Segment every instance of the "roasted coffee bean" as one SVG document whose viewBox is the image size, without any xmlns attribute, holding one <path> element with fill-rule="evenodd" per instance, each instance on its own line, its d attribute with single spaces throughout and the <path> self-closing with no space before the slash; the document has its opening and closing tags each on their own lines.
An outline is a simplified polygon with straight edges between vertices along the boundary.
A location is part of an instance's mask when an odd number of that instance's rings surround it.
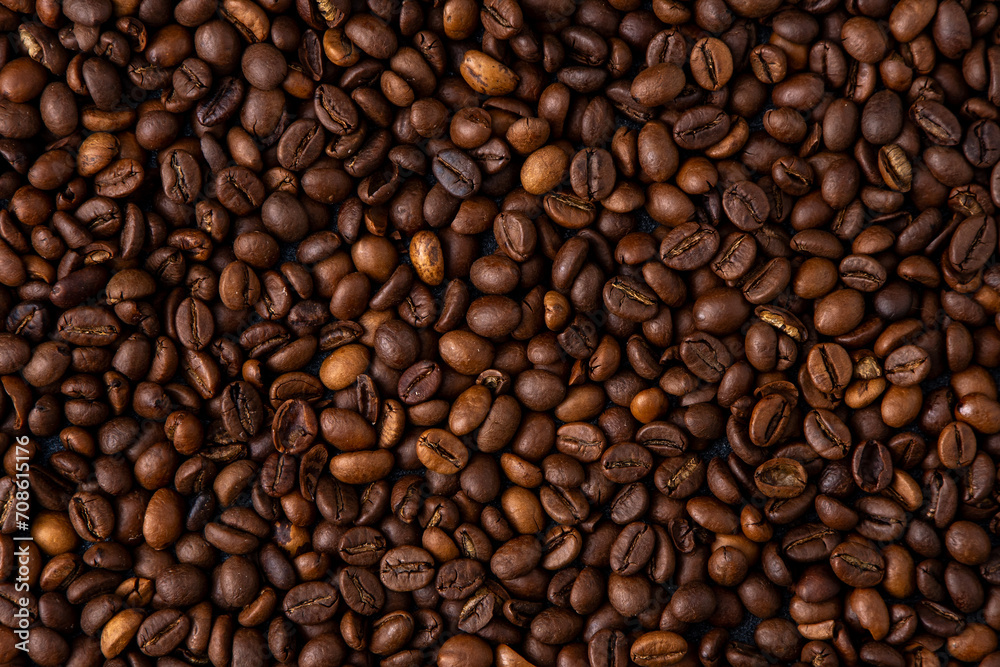
<svg viewBox="0 0 1000 667">
<path fill-rule="evenodd" d="M 389 549 L 381 559 L 379 573 L 382 583 L 391 591 L 414 591 L 430 584 L 435 578 L 434 560 L 428 552 L 423 549 L 412 546 L 403 546 Z"/>
<path fill-rule="evenodd" d="M 760 465 L 754 473 L 754 480 L 759 490 L 766 496 L 776 498 L 787 498 L 799 495 L 805 488 L 807 479 L 806 472 L 801 463 L 793 459 L 785 458 L 774 458 Z"/>
<path fill-rule="evenodd" d="M 660 258 L 667 267 L 676 270 L 691 270 L 704 265 L 714 256 L 719 247 L 719 237 L 717 232 L 712 228 L 700 226 L 696 223 L 686 223 L 675 228 L 664 238 L 660 248 Z"/>
<path fill-rule="evenodd" d="M 768 218 L 770 214 L 770 204 L 764 191 L 757 185 L 749 181 L 740 181 L 729 187 L 723 195 L 723 206 L 727 215 L 736 227 L 744 231 L 753 231 L 760 228 Z"/>
<path fill-rule="evenodd" d="M 305 582 L 288 591 L 281 604 L 281 608 L 286 617 L 293 622 L 305 625 L 316 625 L 324 622 L 332 618 L 337 609 L 340 596 L 336 588 L 325 582 Z"/>
<path fill-rule="evenodd" d="M 606 150 L 598 148 L 594 149 L 585 149 L 577 153 L 571 163 L 569 172 L 571 185 L 576 195 L 580 197 L 591 201 L 604 199 L 610 195 L 614 188 L 616 177 L 613 159 L 611 154 Z"/>
<path fill-rule="evenodd" d="M 643 322 L 653 317 L 657 311 L 657 299 L 652 290 L 635 279 L 621 278 L 615 278 L 605 284 L 603 292 L 605 307 L 612 313 L 626 320 L 637 322 Z"/>
<path fill-rule="evenodd" d="M 950 422 L 940 433 L 938 437 L 938 456 L 942 465 L 947 468 L 960 468 L 971 464 L 976 452 L 976 444 L 975 435 L 969 425 L 963 422 Z"/>
<path fill-rule="evenodd" d="M 852 435 L 848 427 L 836 414 L 824 409 L 815 409 L 806 415 L 803 426 L 804 434 L 808 443 L 821 457 L 831 460 L 838 460 L 844 458 L 850 452 L 852 444 Z"/>
<path fill-rule="evenodd" d="M 846 350 L 841 345 L 822 343 L 815 346 L 810 350 L 806 360 L 811 379 L 815 386 L 822 391 L 830 393 L 841 392 L 846 388 L 852 378 L 853 364 Z"/>
<path fill-rule="evenodd" d="M 477 193 L 481 185 L 481 175 L 478 166 L 465 154 L 456 150 L 447 149 L 438 153 L 432 163 L 432 169 L 435 176 L 441 184 L 451 195 L 461 198 L 466 198 Z"/>
<path fill-rule="evenodd" d="M 865 441 L 856 445 L 852 458 L 852 469 L 855 481 L 859 488 L 868 493 L 874 493 L 886 489 L 892 481 L 893 466 L 890 453 L 887 447 L 878 441 Z"/>
<path fill-rule="evenodd" d="M 155 612 L 145 619 L 140 627 L 136 636 L 136 642 L 143 653 L 150 656 L 163 656 L 168 654 L 184 640 L 191 626 L 189 617 L 177 609 L 166 609 Z"/>
<path fill-rule="evenodd" d="M 937 144 L 948 146 L 956 145 L 960 141 L 961 131 L 957 117 L 940 102 L 929 99 L 916 101 L 910 108 L 910 116 L 929 140 Z"/>
<path fill-rule="evenodd" d="M 358 568 L 354 566 L 348 566 L 341 571 L 338 581 L 339 587 L 345 604 L 360 615 L 373 615 L 381 609 L 385 601 L 385 593 L 377 577 L 367 570 Z"/>
<path fill-rule="evenodd" d="M 659 665 L 671 665 L 681 662 L 688 653 L 688 646 L 686 641 L 677 633 L 666 631 L 654 631 L 643 634 L 634 641 L 630 650 L 631 659 L 637 664 L 644 667 L 653 667 Z"/>
<path fill-rule="evenodd" d="M 104 497 L 93 493 L 77 493 L 70 500 L 69 518 L 77 532 L 82 538 L 90 542 L 99 542 L 111 536 L 113 530 L 115 518 L 113 506 Z"/>
<path fill-rule="evenodd" d="M 722 110 L 711 106 L 699 106 L 684 112 L 675 124 L 673 131 L 673 137 L 678 146 L 688 150 L 698 150 L 706 148 L 719 141 L 728 133 L 730 125 L 730 119 Z M 705 82 L 712 86 L 710 78 Z"/>
<path fill-rule="evenodd" d="M 697 41 L 692 49 L 690 66 L 692 76 L 701 87 L 711 91 L 719 90 L 728 82 L 733 73 L 732 53 L 724 41 L 715 38 L 707 37 Z"/>
<path fill-rule="evenodd" d="M 462 470 L 468 462 L 468 451 L 464 444 L 453 434 L 442 429 L 430 429 L 420 435 L 416 445 L 417 456 L 423 465 L 435 472 L 448 475 L 455 474 Z"/>
<path fill-rule="evenodd" d="M 785 438 L 792 409 L 792 402 L 789 396 L 779 392 L 764 396 L 753 408 L 748 425 L 750 439 L 756 445 L 762 447 L 770 447 Z M 782 474 L 789 471 L 782 469 Z"/>
<path fill-rule="evenodd" d="M 441 381 L 441 370 L 436 363 L 423 361 L 410 366 L 400 377 L 398 390 L 400 398 L 404 403 L 410 405 L 422 402 L 430 398 L 437 391 Z"/>
</svg>

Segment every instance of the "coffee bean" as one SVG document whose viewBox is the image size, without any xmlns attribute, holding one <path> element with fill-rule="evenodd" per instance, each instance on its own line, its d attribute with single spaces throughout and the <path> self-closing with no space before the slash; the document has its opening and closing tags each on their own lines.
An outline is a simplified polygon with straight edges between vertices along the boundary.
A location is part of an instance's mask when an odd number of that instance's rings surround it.
<svg viewBox="0 0 1000 667">
<path fill-rule="evenodd" d="M 807 357 L 807 365 L 812 381 L 818 389 L 829 393 L 842 392 L 851 380 L 853 369 L 852 361 L 844 348 L 835 344 L 820 343 L 812 348 Z"/>
<path fill-rule="evenodd" d="M 760 187 L 750 181 L 740 181 L 727 189 L 723 196 L 723 207 L 732 222 L 740 229 L 746 231 L 754 231 L 762 226 L 770 214 L 770 205 L 764 192 Z"/>
<path fill-rule="evenodd" d="M 70 500 L 70 519 L 78 534 L 84 539 L 90 542 L 99 542 L 111 536 L 115 518 L 114 511 L 110 503 L 100 495 L 91 493 L 77 493 Z"/>
<path fill-rule="evenodd" d="M 959 124 L 953 113 L 939 102 L 932 100 L 919 100 L 910 107 L 910 116 L 930 141 L 941 145 L 950 146 L 958 144 L 961 132 Z"/>
<path fill-rule="evenodd" d="M 372 652 L 381 655 L 392 653 L 406 645 L 414 633 L 414 624 L 413 617 L 405 611 L 397 611 L 388 614 L 378 619 L 374 624 L 370 648 Z"/>
<path fill-rule="evenodd" d="M 455 474 L 464 468 L 468 460 L 468 450 L 457 437 L 447 431 L 440 429 L 431 429 L 422 433 L 416 445 L 418 459 L 430 470 L 443 474 Z"/>
<path fill-rule="evenodd" d="M 881 288 L 886 283 L 886 275 L 884 270 L 873 258 L 863 255 L 849 255 L 841 261 L 839 268 L 841 279 L 848 286 L 863 292 L 872 292 Z"/>
<path fill-rule="evenodd" d="M 699 86 L 711 91 L 719 90 L 728 82 L 733 73 L 732 55 L 726 43 L 716 38 L 707 37 L 697 41 L 692 49 L 690 66 L 692 75 Z"/>
<path fill-rule="evenodd" d="M 969 465 L 975 456 L 976 448 L 975 436 L 970 426 L 961 422 L 951 422 L 941 432 L 938 438 L 938 455 L 942 465 L 948 468 L 957 468 Z"/>
<path fill-rule="evenodd" d="M 354 566 L 348 566 L 341 571 L 338 581 L 340 590 L 345 604 L 360 615 L 372 615 L 378 612 L 385 602 L 385 594 L 377 577 L 367 570 L 361 569 Z"/>
<path fill-rule="evenodd" d="M 667 267 L 677 270 L 690 270 L 706 264 L 719 248 L 719 235 L 714 229 L 700 226 L 696 223 L 686 223 L 675 228 L 666 236 L 661 244 L 660 251 L 661 259 Z"/>
<path fill-rule="evenodd" d="M 445 265 L 440 240 L 431 232 L 423 231 L 416 234 L 410 242 L 410 257 L 418 277 L 429 285 L 439 285 L 444 279 Z"/>
<path fill-rule="evenodd" d="M 710 106 L 698 106 L 683 113 L 674 126 L 673 137 L 678 146 L 690 150 L 704 149 L 722 139 L 729 132 L 730 120 L 720 109 Z M 711 79 L 706 72 L 706 83 L 711 86 Z"/>
<path fill-rule="evenodd" d="M 682 91 L 685 81 L 683 71 L 673 63 L 663 62 L 651 66 L 642 71 L 633 79 L 630 91 L 633 98 L 641 104 L 647 107 L 653 107 L 668 103 L 675 98 Z"/>
<path fill-rule="evenodd" d="M 488 667 L 491 663 L 493 658 L 491 648 L 486 641 L 474 635 L 463 635 L 452 636 L 444 642 L 438 651 L 438 662 L 441 667 L 459 667 L 464 664 L 473 667 Z"/>
<path fill-rule="evenodd" d="M 441 381 L 441 369 L 436 363 L 423 361 L 410 366 L 400 377 L 398 387 L 400 399 L 407 405 L 419 403 L 428 399 L 437 391 Z"/>
<path fill-rule="evenodd" d="M 837 532 L 822 524 L 804 524 L 788 532 L 782 542 L 782 549 L 788 557 L 797 562 L 810 562 L 824 560 L 831 557 L 832 552 L 839 540 Z"/>
<path fill-rule="evenodd" d="M 770 446 L 780 441 L 785 437 L 792 409 L 790 397 L 783 393 L 777 392 L 763 397 L 753 408 L 748 425 L 750 439 L 755 445 L 763 447 Z M 784 475 L 787 471 L 782 469 L 779 474 Z"/>
<path fill-rule="evenodd" d="M 421 548 L 409 546 L 401 546 L 387 551 L 381 559 L 379 574 L 383 584 L 391 591 L 414 591 L 430 584 L 435 578 L 434 561 L 428 552 Z"/>
<path fill-rule="evenodd" d="M 632 644 L 630 650 L 630 656 L 635 663 L 644 667 L 651 667 L 659 665 L 669 665 L 676 664 L 682 661 L 688 652 L 687 642 L 677 633 L 666 631 L 652 631 L 639 636 Z"/>
<path fill-rule="evenodd" d="M 512 70 L 485 53 L 474 50 L 468 50 L 465 54 L 460 67 L 461 75 L 468 85 L 480 93 L 490 95 L 505 95 L 511 92 L 517 87 L 519 78 Z"/>
<path fill-rule="evenodd" d="M 995 238 L 997 233 L 995 224 L 990 218 L 972 217 L 962 222 L 956 229 L 948 249 L 948 258 L 958 272 L 974 271 L 982 265 L 982 259 L 986 250 L 982 245 L 989 243 L 990 239 Z"/>
<path fill-rule="evenodd" d="M 702 379 L 708 381 L 717 381 L 721 379 L 726 370 L 733 362 L 732 356 L 726 347 L 716 338 L 710 335 L 702 333 L 696 333 L 685 338 L 681 343 L 679 352 L 681 359 L 690 372 Z"/>
<path fill-rule="evenodd" d="M 456 150 L 447 149 L 438 153 L 432 163 L 432 168 L 434 175 L 442 186 L 453 196 L 461 198 L 466 198 L 477 193 L 481 185 L 481 174 L 477 165 L 465 154 Z"/>
<path fill-rule="evenodd" d="M 759 490 L 768 497 L 785 498 L 797 496 L 804 490 L 806 483 L 806 473 L 801 464 L 793 459 L 775 458 L 758 467 L 754 474 L 754 479 Z"/>
<path fill-rule="evenodd" d="M 144 654 L 152 656 L 161 656 L 166 655 L 179 645 L 187 635 L 191 625 L 188 616 L 176 609 L 165 609 L 153 613 L 143 621 L 135 637 L 140 649 Z"/>
<path fill-rule="evenodd" d="M 332 618 L 337 609 L 340 597 L 336 588 L 325 582 L 305 582 L 291 589 L 284 597 L 281 607 L 286 617 L 293 622 L 305 625 L 317 625 Z"/>
<path fill-rule="evenodd" d="M 245 382 L 234 382 L 225 388 L 222 398 L 221 410 L 223 422 L 230 436 L 238 440 L 244 440 L 254 436 L 260 428 L 263 418 L 263 409 L 259 396 L 254 388 Z"/>
<path fill-rule="evenodd" d="M 878 551 L 860 542 L 844 542 L 836 547 L 831 554 L 830 560 L 834 573 L 847 585 L 855 587 L 869 587 L 877 585 L 883 578 L 885 570 L 884 559 Z"/>
<path fill-rule="evenodd" d="M 805 437 L 808 443 L 821 457 L 832 460 L 838 460 L 843 458 L 849 453 L 852 443 L 852 435 L 848 427 L 836 414 L 824 409 L 816 409 L 811 411 L 806 415 L 803 427 Z"/>
<path fill-rule="evenodd" d="M 123 651 L 135 635 L 143 621 L 143 612 L 136 609 L 126 609 L 112 617 L 105 625 L 101 633 L 101 650 L 104 655 L 114 657 Z"/>
<path fill-rule="evenodd" d="M 603 292 L 605 306 L 611 312 L 629 321 L 642 322 L 652 318 L 657 312 L 657 300 L 655 294 L 646 286 L 634 279 L 616 278 L 605 284 Z"/>
</svg>

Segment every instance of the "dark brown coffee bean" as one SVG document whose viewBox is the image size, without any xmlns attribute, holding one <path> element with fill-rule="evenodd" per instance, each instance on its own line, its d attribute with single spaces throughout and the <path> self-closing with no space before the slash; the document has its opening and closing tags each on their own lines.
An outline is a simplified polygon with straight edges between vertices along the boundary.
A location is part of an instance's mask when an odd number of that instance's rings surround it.
<svg viewBox="0 0 1000 667">
<path fill-rule="evenodd" d="M 805 489 L 806 481 L 806 473 L 801 463 L 793 459 L 783 458 L 776 458 L 768 461 L 758 467 L 754 474 L 754 479 L 759 490 L 768 497 L 781 498 L 787 498 L 797 496 Z"/>
<path fill-rule="evenodd" d="M 324 622 L 332 618 L 337 609 L 340 597 L 336 588 L 325 582 L 305 582 L 291 589 L 284 597 L 281 608 L 286 617 L 293 622 L 305 625 L 316 625 Z"/>
<path fill-rule="evenodd" d="M 805 524 L 788 532 L 782 541 L 782 549 L 789 558 L 797 562 L 810 562 L 824 560 L 830 557 L 833 550 L 839 541 L 838 533 L 822 524 Z"/>
<path fill-rule="evenodd" d="M 929 140 L 935 143 L 947 146 L 957 145 L 960 139 L 961 133 L 960 127 L 957 119 L 952 112 L 939 102 L 932 100 L 919 100 L 910 107 L 910 117 L 925 134 Z"/>
<path fill-rule="evenodd" d="M 642 322 L 652 318 L 657 313 L 657 299 L 651 289 L 637 280 L 620 277 L 611 280 L 604 285 L 603 295 L 605 306 L 612 313 L 629 321 Z"/>
<path fill-rule="evenodd" d="M 660 248 L 660 258 L 667 267 L 677 270 L 691 270 L 704 265 L 714 256 L 719 247 L 719 237 L 717 232 L 712 228 L 700 226 L 696 223 L 686 223 L 673 229 L 664 239 Z"/>
<path fill-rule="evenodd" d="M 853 587 L 869 587 L 874 586 L 881 582 L 885 572 L 884 559 L 878 551 L 860 542 L 844 542 L 836 547 L 831 554 L 830 560 L 834 573 L 846 584 Z"/>
<path fill-rule="evenodd" d="M 874 258 L 864 255 L 849 255 L 841 260 L 839 267 L 840 279 L 849 287 L 864 292 L 872 292 L 881 288 L 885 283 L 887 275 L 884 269 Z"/>
<path fill-rule="evenodd" d="M 260 428 L 263 420 L 263 408 L 258 394 L 252 386 L 244 382 L 235 382 L 226 387 L 222 395 L 222 416 L 224 425 L 232 438 L 239 440 L 246 440 L 256 435 Z"/>
<path fill-rule="evenodd" d="M 659 665 L 673 665 L 683 660 L 688 651 L 687 642 L 677 633 L 666 631 L 652 631 L 639 636 L 632 644 L 630 650 L 631 659 L 637 664 L 643 667 L 653 667 Z"/>
<path fill-rule="evenodd" d="M 590 201 L 604 199 L 610 195 L 614 187 L 616 178 L 613 159 L 610 153 L 602 148 L 580 150 L 571 162 L 569 172 L 571 185 L 575 194 L 579 197 Z"/>
<path fill-rule="evenodd" d="M 145 619 L 140 627 L 136 636 L 136 642 L 143 653 L 150 656 L 163 656 L 169 653 L 181 643 L 188 633 L 191 623 L 187 615 L 175 609 L 166 609 L 155 612 Z"/>
<path fill-rule="evenodd" d="M 441 474 L 455 474 L 463 469 L 468 461 L 468 451 L 464 444 L 453 434 L 442 429 L 430 429 L 422 433 L 416 445 L 417 455 L 419 459 L 428 469 Z"/>
<path fill-rule="evenodd" d="M 692 75 L 698 85 L 707 90 L 712 91 L 718 90 L 727 84 L 733 73 L 732 53 L 724 41 L 715 38 L 707 37 L 697 41 L 692 49 L 690 65 Z"/>
<path fill-rule="evenodd" d="M 673 137 L 678 146 L 690 150 L 696 150 L 703 149 L 721 140 L 729 130 L 730 124 L 729 117 L 718 108 L 710 106 L 699 106 L 691 109 L 683 113 L 674 126 Z"/>
<path fill-rule="evenodd" d="M 809 412 L 806 416 L 803 426 L 804 434 L 808 443 L 821 457 L 831 460 L 838 460 L 844 458 L 850 452 L 852 443 L 852 435 L 846 424 L 834 413 L 824 409 L 817 409 Z"/>
<path fill-rule="evenodd" d="M 696 333 L 684 339 L 680 346 L 680 357 L 690 371 L 698 377 L 706 381 L 713 382 L 720 380 L 728 367 L 732 364 L 733 360 L 731 353 L 719 340 L 707 334 L 701 333 Z"/>
<path fill-rule="evenodd" d="M 763 447 L 770 446 L 780 441 L 786 436 L 793 407 L 792 401 L 789 396 L 780 392 L 765 395 L 753 408 L 748 426 L 749 434 L 751 441 L 758 446 Z M 782 468 L 778 471 L 781 476 L 791 472 Z"/>
<path fill-rule="evenodd" d="M 970 426 L 962 422 L 951 422 L 939 434 L 937 443 L 938 455 L 942 465 L 948 468 L 955 468 L 964 467 L 971 464 L 976 452 L 976 443 L 975 436 Z"/>
<path fill-rule="evenodd" d="M 419 403 L 428 399 L 437 391 L 441 381 L 441 371 L 437 364 L 430 362 L 419 362 L 409 368 L 400 376 L 399 385 L 399 392 L 400 400 L 409 405 Z"/>
<path fill-rule="evenodd" d="M 447 191 L 454 196 L 461 198 L 466 198 L 474 194 L 479 190 L 481 183 L 481 176 L 478 166 L 466 155 L 460 151 L 448 149 L 439 153 L 432 162 L 432 169 L 435 176 Z"/>
<path fill-rule="evenodd" d="M 744 231 L 754 231 L 762 226 L 770 214 L 770 205 L 764 191 L 757 185 L 749 181 L 741 181 L 729 187 L 723 195 L 723 206 L 727 215 L 736 227 Z"/>
<path fill-rule="evenodd" d="M 371 615 L 377 612 L 383 606 L 385 599 L 385 594 L 377 577 L 367 570 L 361 569 L 354 566 L 349 566 L 342 570 L 339 578 L 340 590 L 346 605 L 356 612 L 363 615 Z"/>
<path fill-rule="evenodd" d="M 639 572 L 651 557 L 655 542 L 655 537 L 650 527 L 640 522 L 636 522 L 628 525 L 618 536 L 612 546 L 610 556 L 610 564 L 613 571 L 622 576 L 627 576 Z"/>
<path fill-rule="evenodd" d="M 423 549 L 411 546 L 400 546 L 387 551 L 381 559 L 379 574 L 383 584 L 391 591 L 414 591 L 430 584 L 435 579 L 435 569 L 433 559 L 429 553 Z"/>
<path fill-rule="evenodd" d="M 812 381 L 819 390 L 830 393 L 838 393 L 844 391 L 851 379 L 853 370 L 853 364 L 846 350 L 838 344 L 821 343 L 811 349 L 807 357 L 807 366 Z"/>
</svg>

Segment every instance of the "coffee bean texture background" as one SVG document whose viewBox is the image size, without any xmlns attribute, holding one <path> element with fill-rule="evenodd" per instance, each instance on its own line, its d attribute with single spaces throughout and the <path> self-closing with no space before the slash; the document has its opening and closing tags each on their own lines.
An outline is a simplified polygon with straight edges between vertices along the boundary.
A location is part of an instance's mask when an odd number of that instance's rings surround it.
<svg viewBox="0 0 1000 667">
<path fill-rule="evenodd" d="M 1000 10 L 994 2 L 967 0 L 0 0 L 0 667 L 419 667 L 856 667 L 1000 667 L 1000 272 L 996 210 L 1000 202 Z"/>
</svg>

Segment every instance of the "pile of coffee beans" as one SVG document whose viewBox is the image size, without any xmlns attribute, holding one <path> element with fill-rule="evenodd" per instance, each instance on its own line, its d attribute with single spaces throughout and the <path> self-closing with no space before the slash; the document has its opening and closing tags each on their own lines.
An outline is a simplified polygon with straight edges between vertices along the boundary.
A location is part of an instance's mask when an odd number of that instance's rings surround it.
<svg viewBox="0 0 1000 667">
<path fill-rule="evenodd" d="M 1000 272 L 996 210 L 1000 202 L 1000 8 L 989 0 L 0 0 L 0 428 L 0 664 L 81 667 L 341 667 L 669 667 L 1000 666 L 1000 401 Z"/>
</svg>

